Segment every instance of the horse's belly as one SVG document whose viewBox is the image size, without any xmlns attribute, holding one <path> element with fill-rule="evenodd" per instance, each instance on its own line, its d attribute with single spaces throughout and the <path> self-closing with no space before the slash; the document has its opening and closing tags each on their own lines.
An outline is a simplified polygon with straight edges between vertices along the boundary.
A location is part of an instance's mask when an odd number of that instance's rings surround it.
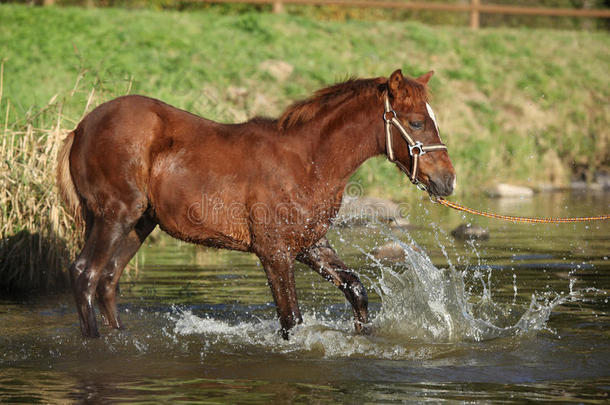
<svg viewBox="0 0 610 405">
<path fill-rule="evenodd" d="M 241 250 L 248 250 L 252 240 L 247 219 L 247 210 L 245 204 L 240 202 L 244 200 L 243 186 L 236 184 L 230 177 L 220 178 L 211 173 L 204 175 L 192 168 L 176 165 L 174 159 L 159 159 L 151 172 L 150 200 L 161 228 L 168 233 L 177 238 L 210 246 Z"/>
<path fill-rule="evenodd" d="M 187 241 L 214 247 L 246 251 L 249 250 L 252 238 L 246 222 L 218 212 L 207 212 L 200 201 L 194 201 L 191 203 L 178 206 L 176 210 L 169 211 L 165 209 L 155 209 L 157 220 L 164 231 L 177 238 Z"/>
<path fill-rule="evenodd" d="M 176 238 L 189 242 L 200 244 L 205 246 L 228 249 L 242 251 L 250 251 L 250 238 L 249 233 L 242 230 L 235 229 L 228 232 L 223 232 L 216 229 L 208 228 L 203 226 L 195 228 L 186 228 L 182 226 L 175 226 L 170 223 L 169 225 L 164 221 L 159 220 L 160 227 L 167 233 Z"/>
</svg>

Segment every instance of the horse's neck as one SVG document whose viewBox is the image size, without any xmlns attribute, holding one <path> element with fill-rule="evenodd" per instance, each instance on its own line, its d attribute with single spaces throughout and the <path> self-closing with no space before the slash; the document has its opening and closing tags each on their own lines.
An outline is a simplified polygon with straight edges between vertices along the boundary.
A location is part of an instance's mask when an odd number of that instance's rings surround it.
<svg viewBox="0 0 610 405">
<path fill-rule="evenodd" d="M 331 188 L 343 189 L 350 177 L 357 168 L 368 159 L 384 152 L 382 115 L 383 107 L 377 103 L 376 97 L 374 102 L 362 103 L 353 107 L 355 101 L 347 104 L 331 115 L 321 120 L 322 124 L 318 123 L 312 123 L 304 125 L 299 132 L 310 139 L 309 150 L 311 161 L 314 167 L 315 174 L 319 181 Z"/>
</svg>

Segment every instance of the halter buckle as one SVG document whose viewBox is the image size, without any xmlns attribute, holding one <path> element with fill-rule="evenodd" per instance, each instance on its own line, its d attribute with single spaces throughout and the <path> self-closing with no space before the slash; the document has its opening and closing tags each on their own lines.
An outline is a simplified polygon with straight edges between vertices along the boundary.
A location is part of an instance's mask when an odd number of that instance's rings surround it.
<svg viewBox="0 0 610 405">
<path fill-rule="evenodd" d="M 418 141 L 416 141 L 415 144 L 411 145 L 408 145 L 409 151 L 411 156 L 414 156 L 414 149 L 417 149 L 418 151 L 417 155 L 421 156 L 427 153 L 424 149 L 424 146 L 422 142 Z"/>
<path fill-rule="evenodd" d="M 423 191 L 427 191 L 427 187 L 422 183 L 418 180 L 416 178 L 416 181 L 412 183 L 420 190 Z"/>
</svg>

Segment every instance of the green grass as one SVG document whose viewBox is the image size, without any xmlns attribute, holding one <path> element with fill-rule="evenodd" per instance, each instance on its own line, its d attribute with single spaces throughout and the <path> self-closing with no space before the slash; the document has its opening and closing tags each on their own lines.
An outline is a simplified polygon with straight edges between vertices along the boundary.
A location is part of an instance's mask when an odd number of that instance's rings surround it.
<svg viewBox="0 0 610 405">
<path fill-rule="evenodd" d="M 610 89 L 607 71 L 610 61 L 607 32 L 495 29 L 472 31 L 466 28 L 432 27 L 410 22 L 384 21 L 321 21 L 306 17 L 253 13 L 224 15 L 214 10 L 185 13 L 170 11 L 109 9 L 48 8 L 2 5 L 0 9 L 0 57 L 4 63 L 4 92 L 0 107 L 3 116 L 10 102 L 8 125 L 14 128 L 32 121 L 32 117 L 57 93 L 62 98 L 60 127 L 71 128 L 79 121 L 93 89 L 93 105 L 128 92 L 145 94 L 212 119 L 233 123 L 255 115 L 277 116 L 293 100 L 305 97 L 317 89 L 353 75 L 363 77 L 387 75 L 399 67 L 414 76 L 433 68 L 437 73 L 431 83 L 435 110 L 440 120 L 441 131 L 458 172 L 462 192 L 478 191 L 490 183 L 504 181 L 535 185 L 546 181 L 565 186 L 574 167 L 587 167 L 590 171 L 609 164 L 610 136 L 608 129 Z M 388 163 L 380 159 L 370 161 L 355 176 L 370 193 L 402 198 L 407 180 Z M 295 67 L 288 80 L 280 81 L 258 68 L 261 62 L 270 59 L 284 60 Z M 56 117 L 45 115 L 33 123 L 40 127 L 55 125 Z M 246 94 L 233 98 L 227 90 L 230 86 L 247 88 Z"/>
</svg>

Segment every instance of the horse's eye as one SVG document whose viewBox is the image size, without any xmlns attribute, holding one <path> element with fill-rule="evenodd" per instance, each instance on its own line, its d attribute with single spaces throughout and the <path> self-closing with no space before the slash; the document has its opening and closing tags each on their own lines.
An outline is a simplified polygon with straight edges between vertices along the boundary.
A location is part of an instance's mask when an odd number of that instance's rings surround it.
<svg viewBox="0 0 610 405">
<path fill-rule="evenodd" d="M 415 130 L 420 130 L 424 128 L 424 124 L 423 121 L 413 121 L 409 122 L 410 127 Z"/>
</svg>

